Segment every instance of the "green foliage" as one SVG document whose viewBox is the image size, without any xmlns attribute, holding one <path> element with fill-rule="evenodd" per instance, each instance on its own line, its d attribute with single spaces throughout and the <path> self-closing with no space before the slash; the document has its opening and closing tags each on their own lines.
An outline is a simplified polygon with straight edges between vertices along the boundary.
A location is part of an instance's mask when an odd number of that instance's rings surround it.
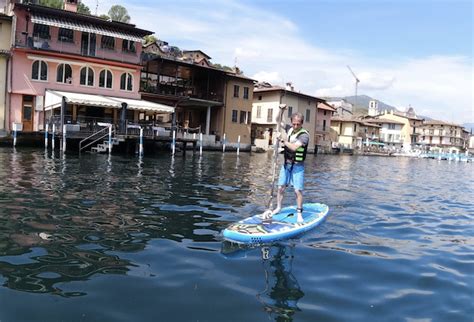
<svg viewBox="0 0 474 322">
<path fill-rule="evenodd" d="M 100 15 L 99 17 L 105 20 L 110 20 L 110 17 L 108 15 L 104 14 Z"/>
<path fill-rule="evenodd" d="M 59 9 L 63 9 L 63 1 L 61 0 L 40 0 L 39 3 L 40 5 L 49 7 Z"/>
<path fill-rule="evenodd" d="M 145 42 L 145 46 L 146 45 L 156 42 L 157 39 L 156 38 L 154 35 L 148 35 L 144 37 Z"/>
<path fill-rule="evenodd" d="M 113 5 L 108 12 L 108 14 L 112 20 L 127 23 L 129 23 L 130 19 L 130 17 L 126 8 L 120 5 Z"/>
<path fill-rule="evenodd" d="M 88 7 L 81 2 L 81 4 L 80 2 L 77 8 L 77 12 L 80 13 L 84 14 L 91 15 L 91 11 L 90 11 L 89 7 Z"/>
<path fill-rule="evenodd" d="M 234 70 L 234 69 L 228 66 L 223 65 L 216 63 L 217 64 L 212 64 L 212 66 L 218 69 L 220 69 L 226 71 L 233 72 Z"/>
</svg>

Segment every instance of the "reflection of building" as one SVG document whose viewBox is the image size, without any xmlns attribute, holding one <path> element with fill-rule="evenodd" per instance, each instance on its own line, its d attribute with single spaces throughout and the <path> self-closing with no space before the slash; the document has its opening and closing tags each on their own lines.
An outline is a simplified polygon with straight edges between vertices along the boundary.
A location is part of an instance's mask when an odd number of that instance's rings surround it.
<svg viewBox="0 0 474 322">
<path fill-rule="evenodd" d="M 11 32 L 12 18 L 8 16 L 1 13 L 0 10 L 0 80 L 1 78 L 0 85 L 0 136 L 4 135 L 8 120 L 8 106 L 7 104 L 8 100 L 7 83 L 3 80 L 7 80 L 7 74 L 10 62 L 11 62 L 10 47 L 11 49 Z"/>
<path fill-rule="evenodd" d="M 304 294 L 291 270 L 292 270 L 293 254 L 292 255 L 293 246 L 275 245 L 270 247 L 262 247 L 262 257 L 265 270 L 266 284 L 266 289 L 257 296 L 264 306 L 266 311 L 277 321 L 281 319 L 287 320 L 291 318 L 299 309 L 297 305 L 298 300 L 302 298 Z"/>
</svg>

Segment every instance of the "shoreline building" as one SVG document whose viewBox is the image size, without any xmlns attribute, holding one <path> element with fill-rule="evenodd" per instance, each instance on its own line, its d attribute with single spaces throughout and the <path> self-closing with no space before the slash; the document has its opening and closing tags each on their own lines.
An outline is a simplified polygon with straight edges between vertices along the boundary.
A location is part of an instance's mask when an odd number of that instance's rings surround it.
<svg viewBox="0 0 474 322">
<path fill-rule="evenodd" d="M 415 148 L 418 143 L 419 139 L 419 130 L 420 126 L 422 126 L 424 119 L 417 117 L 415 110 L 411 107 L 409 107 L 406 112 L 400 112 L 391 110 L 390 113 L 386 110 L 381 114 L 375 116 L 374 118 L 379 118 L 387 120 L 395 121 L 399 123 L 403 124 L 400 135 L 401 144 L 400 148 L 407 152 Z M 392 135 L 395 134 L 396 133 L 391 133 Z"/>
<path fill-rule="evenodd" d="M 0 80 L 0 137 L 5 136 L 7 132 L 9 115 L 9 108 L 8 101 L 9 103 L 8 82 L 8 72 L 10 68 L 11 60 L 11 38 L 12 18 L 4 13 L 6 8 L 2 7 L 0 10 Z"/>
<path fill-rule="evenodd" d="M 167 120 L 177 125 L 179 137 L 186 137 L 195 133 L 203 133 L 203 143 L 205 147 L 216 148 L 225 143 L 227 146 L 236 147 L 240 144 L 241 149 L 250 150 L 251 142 L 250 134 L 253 91 L 254 80 L 243 75 L 237 67 L 228 70 L 214 67 L 210 56 L 199 50 L 186 50 L 182 51 L 176 47 L 171 47 L 163 40 L 144 46 L 143 67 L 141 77 L 141 89 L 142 97 L 148 100 L 163 104 L 167 104 L 175 107 L 175 120 Z"/>
<path fill-rule="evenodd" d="M 283 122 L 289 124 L 291 115 L 296 112 L 302 113 L 304 120 L 303 127 L 310 132 L 310 140 L 308 144 L 308 152 L 313 153 L 320 149 L 330 149 L 330 143 L 329 138 L 331 123 L 331 118 L 332 114 L 335 110 L 320 98 L 295 91 L 291 83 L 287 83 L 286 87 L 274 86 L 268 83 L 259 83 L 255 86 L 252 110 L 252 143 L 265 150 L 273 143 L 273 132 L 276 130 L 280 104 L 286 104 L 287 108 L 283 116 Z M 318 118 L 323 116 L 318 123 Z"/>
<path fill-rule="evenodd" d="M 65 10 L 58 9 L 32 4 L 10 3 L 10 11 L 13 16 L 13 36 L 11 85 L 10 97 L 11 101 L 7 130 L 13 125 L 24 133 L 44 132 L 47 125 L 56 124 L 61 132 L 63 124 L 68 124 L 70 131 L 80 132 L 97 131 L 96 127 L 92 130 L 92 125 L 115 125 L 119 123 L 138 122 L 145 113 L 151 114 L 154 118 L 160 113 L 172 113 L 174 108 L 141 100 L 140 85 L 142 38 L 154 32 L 137 28 L 132 24 L 105 20 L 99 17 L 77 13 L 78 0 L 65 0 Z"/>
<path fill-rule="evenodd" d="M 419 143 L 430 149 L 439 149 L 444 152 L 455 153 L 459 153 L 467 148 L 469 137 L 469 133 L 461 125 L 435 120 L 426 120 L 419 129 L 421 137 Z"/>
<path fill-rule="evenodd" d="M 345 100 L 346 99 L 337 99 L 331 98 L 333 99 L 327 99 L 326 102 L 330 105 L 336 109 L 335 114 L 335 115 L 342 116 L 348 116 L 353 115 L 353 105 Z"/>
</svg>

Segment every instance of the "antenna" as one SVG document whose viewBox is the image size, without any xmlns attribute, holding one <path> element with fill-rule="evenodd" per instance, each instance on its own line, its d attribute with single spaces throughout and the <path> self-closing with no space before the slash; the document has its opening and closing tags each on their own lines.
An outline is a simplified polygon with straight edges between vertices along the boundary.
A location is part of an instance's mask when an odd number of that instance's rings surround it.
<svg viewBox="0 0 474 322">
<path fill-rule="evenodd" d="M 357 98 L 358 88 L 358 84 L 360 81 L 349 65 L 347 65 L 347 67 L 355 79 L 355 102 L 354 107 L 358 106 L 357 105 Z"/>
<path fill-rule="evenodd" d="M 96 0 L 96 1 L 95 15 L 97 16 L 98 12 L 99 0 Z"/>
</svg>

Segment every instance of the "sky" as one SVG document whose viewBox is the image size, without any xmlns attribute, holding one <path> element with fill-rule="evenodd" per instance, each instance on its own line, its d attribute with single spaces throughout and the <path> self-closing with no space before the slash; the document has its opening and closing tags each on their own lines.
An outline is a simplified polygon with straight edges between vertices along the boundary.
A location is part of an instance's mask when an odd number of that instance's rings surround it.
<svg viewBox="0 0 474 322">
<path fill-rule="evenodd" d="M 128 10 L 132 22 L 139 28 L 154 32 L 156 37 L 182 49 L 189 50 L 199 49 L 212 57 L 211 62 L 229 66 L 237 65 L 248 76 L 256 80 L 282 86 L 291 81 L 296 91 L 319 97 L 351 96 L 355 94 L 355 80 L 347 66 L 350 66 L 359 79 L 358 95 L 367 95 L 404 111 L 410 106 L 414 108 L 417 114 L 440 120 L 461 124 L 474 123 L 473 12 L 473 0 L 246 0 L 139 0 L 83 0 L 93 13 L 106 14 L 112 5 L 119 4 Z"/>
</svg>

